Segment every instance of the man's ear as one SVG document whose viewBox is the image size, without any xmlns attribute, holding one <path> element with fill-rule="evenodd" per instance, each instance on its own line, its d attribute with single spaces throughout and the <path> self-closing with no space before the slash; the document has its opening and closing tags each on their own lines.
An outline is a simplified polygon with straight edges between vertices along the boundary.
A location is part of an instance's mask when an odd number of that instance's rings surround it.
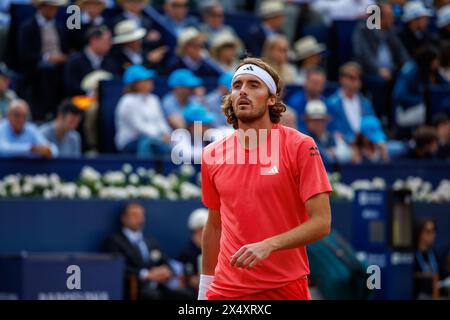
<svg viewBox="0 0 450 320">
<path fill-rule="evenodd" d="M 268 106 L 271 107 L 275 105 L 276 103 L 276 96 L 274 95 L 270 95 L 268 99 Z"/>
</svg>

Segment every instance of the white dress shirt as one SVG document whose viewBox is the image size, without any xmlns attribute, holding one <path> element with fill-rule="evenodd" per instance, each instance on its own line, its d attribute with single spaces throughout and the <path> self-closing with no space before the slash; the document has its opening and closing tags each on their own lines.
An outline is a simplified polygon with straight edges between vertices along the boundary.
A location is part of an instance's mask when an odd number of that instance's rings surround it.
<svg viewBox="0 0 450 320">
<path fill-rule="evenodd" d="M 160 139 L 163 134 L 170 134 L 171 130 L 163 114 L 159 98 L 153 94 L 143 95 L 135 93 L 131 93 L 123 95 L 118 104 L 115 114 L 115 119 L 117 132 L 115 139 L 116 145 L 119 150 L 123 149 L 127 144 L 137 139 L 142 135 L 155 138 Z"/>
</svg>

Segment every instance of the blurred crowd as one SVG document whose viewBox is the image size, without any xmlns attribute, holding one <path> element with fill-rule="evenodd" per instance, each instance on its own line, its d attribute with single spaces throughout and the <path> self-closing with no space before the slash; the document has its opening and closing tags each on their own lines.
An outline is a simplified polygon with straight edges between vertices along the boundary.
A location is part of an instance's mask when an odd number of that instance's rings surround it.
<svg viewBox="0 0 450 320">
<path fill-rule="evenodd" d="M 232 73 L 241 58 L 248 56 L 261 57 L 278 71 L 287 87 L 285 98 L 288 108 L 281 122 L 311 136 L 316 140 L 324 161 L 331 163 L 385 163 L 399 158 L 420 159 L 450 159 L 450 99 L 444 100 L 439 112 L 434 112 L 431 101 L 430 87 L 439 86 L 450 95 L 450 0 L 381 0 L 299 0 L 279 1 L 159 0 L 74 0 L 81 10 L 80 28 L 70 29 L 66 20 L 58 18 L 71 3 L 67 0 L 8 0 L 0 3 L 0 99 L 0 157 L 77 157 L 83 154 L 97 154 L 101 149 L 99 133 L 102 82 L 115 79 L 122 82 L 124 92 L 114 110 L 115 142 L 116 152 L 141 156 L 169 155 L 174 145 L 170 134 L 178 128 L 193 134 L 197 120 L 201 122 L 201 132 L 216 128 L 216 139 L 232 130 L 221 110 L 221 98 L 230 92 Z M 341 20 L 356 22 L 352 32 L 344 35 L 351 45 L 351 58 L 337 65 L 335 52 L 330 37 L 338 37 L 332 32 L 334 23 Z M 195 144 L 190 134 L 179 136 L 182 156 L 192 159 L 200 158 L 201 146 Z M 254 18 L 255 23 L 246 30 L 236 30 L 236 24 L 226 24 L 230 15 L 237 19 Z M 380 16 L 370 20 L 376 24 L 376 28 L 369 26 L 367 8 L 373 4 L 378 4 Z M 155 94 L 155 84 L 163 78 L 169 91 L 163 95 Z M 30 13 L 23 22 L 18 18 L 25 7 Z M 205 84 L 212 79 L 217 88 L 207 90 Z M 321 31 L 325 30 L 329 41 L 320 38 Z"/>
</svg>

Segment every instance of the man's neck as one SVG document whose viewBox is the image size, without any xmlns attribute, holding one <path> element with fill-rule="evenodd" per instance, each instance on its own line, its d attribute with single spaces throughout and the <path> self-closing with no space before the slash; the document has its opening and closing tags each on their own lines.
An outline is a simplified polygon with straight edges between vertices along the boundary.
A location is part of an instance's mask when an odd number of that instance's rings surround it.
<svg viewBox="0 0 450 320">
<path fill-rule="evenodd" d="M 344 96 L 345 97 L 349 99 L 352 99 L 354 96 L 355 94 L 356 93 L 348 90 L 343 89 L 342 92 Z"/>
<path fill-rule="evenodd" d="M 267 136 L 270 132 L 274 124 L 271 122 L 269 117 L 263 118 L 250 123 L 244 123 L 238 120 L 238 138 L 240 143 L 246 148 L 255 148 L 267 139 Z M 250 140 L 251 135 L 246 134 L 248 130 L 252 130 L 256 131 L 256 143 Z"/>
</svg>

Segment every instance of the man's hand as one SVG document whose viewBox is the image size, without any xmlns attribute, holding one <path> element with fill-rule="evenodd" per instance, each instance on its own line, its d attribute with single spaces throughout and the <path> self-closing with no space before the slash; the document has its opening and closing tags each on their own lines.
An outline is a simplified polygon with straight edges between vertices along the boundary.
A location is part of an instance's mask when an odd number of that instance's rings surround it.
<svg viewBox="0 0 450 320">
<path fill-rule="evenodd" d="M 147 280 L 150 281 L 154 281 L 160 283 L 166 282 L 168 280 L 172 277 L 172 273 L 170 269 L 165 265 L 161 265 L 163 266 L 154 267 L 150 269 L 147 276 Z"/>
<path fill-rule="evenodd" d="M 168 50 L 168 47 L 166 46 L 162 46 L 148 52 L 146 56 L 147 60 L 152 63 L 154 63 L 156 64 L 161 62 L 165 55 Z"/>
<path fill-rule="evenodd" d="M 49 61 L 54 64 L 59 64 L 64 63 L 68 60 L 68 56 L 64 54 L 60 53 L 55 53 L 57 54 L 50 54 L 48 58 Z"/>
<path fill-rule="evenodd" d="M 34 145 L 33 147 L 32 145 L 31 152 L 32 152 L 42 156 L 45 158 L 50 158 L 52 157 L 52 153 L 51 149 L 48 146 L 44 145 Z"/>
<path fill-rule="evenodd" d="M 267 241 L 262 241 L 256 243 L 248 244 L 241 247 L 231 258 L 231 265 L 237 267 L 250 269 L 254 267 L 256 264 L 265 259 L 274 251 L 274 247 Z"/>
</svg>

